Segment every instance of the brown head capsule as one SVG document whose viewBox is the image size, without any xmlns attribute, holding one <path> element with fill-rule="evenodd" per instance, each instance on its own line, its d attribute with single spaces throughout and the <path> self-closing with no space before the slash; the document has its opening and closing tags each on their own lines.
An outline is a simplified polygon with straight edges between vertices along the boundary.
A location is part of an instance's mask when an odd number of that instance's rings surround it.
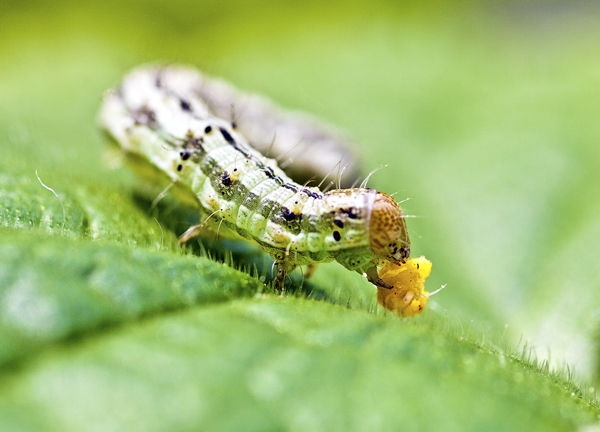
<svg viewBox="0 0 600 432">
<path fill-rule="evenodd" d="M 381 192 L 377 192 L 373 206 L 370 223 L 370 247 L 372 251 L 380 260 L 379 265 L 389 262 L 403 262 L 410 256 L 410 240 L 408 234 L 404 215 L 400 207 L 391 196 Z"/>
</svg>

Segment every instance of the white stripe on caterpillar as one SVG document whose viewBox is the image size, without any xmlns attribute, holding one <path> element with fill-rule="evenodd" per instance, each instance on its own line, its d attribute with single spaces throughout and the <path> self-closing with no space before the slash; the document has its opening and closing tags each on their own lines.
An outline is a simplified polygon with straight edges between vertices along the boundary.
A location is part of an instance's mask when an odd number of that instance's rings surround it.
<svg viewBox="0 0 600 432">
<path fill-rule="evenodd" d="M 295 266 L 336 260 L 348 269 L 367 274 L 369 280 L 376 285 L 388 287 L 377 275 L 377 266 L 389 262 L 403 262 L 410 255 L 410 243 L 403 214 L 399 206 L 389 195 L 366 188 L 340 189 L 322 193 L 318 188 L 301 186 L 293 181 L 279 168 L 274 160 L 265 157 L 250 145 L 233 124 L 214 115 L 207 103 L 206 79 L 191 69 L 179 66 L 160 67 L 145 66 L 134 70 L 127 75 L 118 89 L 106 93 L 100 115 L 101 126 L 115 139 L 129 157 L 144 163 L 171 179 L 178 195 L 196 203 L 204 216 L 211 215 L 239 235 L 258 244 L 275 259 L 278 267 L 278 277 L 281 288 L 287 273 L 293 270 Z M 263 118 L 261 125 L 269 122 Z"/>
</svg>

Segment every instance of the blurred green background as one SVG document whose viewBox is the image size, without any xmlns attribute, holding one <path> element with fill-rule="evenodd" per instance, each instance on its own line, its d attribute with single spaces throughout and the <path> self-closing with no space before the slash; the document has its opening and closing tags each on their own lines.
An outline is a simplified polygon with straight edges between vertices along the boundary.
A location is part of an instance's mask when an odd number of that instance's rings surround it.
<svg viewBox="0 0 600 432">
<path fill-rule="evenodd" d="M 414 256 L 424 255 L 434 263 L 427 289 L 448 286 L 430 302 L 428 314 L 445 317 L 448 326 L 528 346 L 541 358 L 550 357 L 554 367 L 570 366 L 583 381 L 597 380 L 600 268 L 600 49 L 600 5 L 594 2 L 449 2 L 333 1 L 329 2 L 217 1 L 105 1 L 96 3 L 33 1 L 0 4 L 0 191 L 4 200 L 0 224 L 10 228 L 37 226 L 56 232 L 61 230 L 62 212 L 51 193 L 40 188 L 34 170 L 56 192 L 71 191 L 64 203 L 66 209 L 97 209 L 100 228 L 85 226 L 91 239 L 106 239 L 130 246 L 176 249 L 173 233 L 162 234 L 145 212 L 128 201 L 140 184 L 126 168 L 111 169 L 95 119 L 103 91 L 115 85 L 128 69 L 145 62 L 166 61 L 194 65 L 209 74 L 225 78 L 241 89 L 264 94 L 285 107 L 305 110 L 349 131 L 362 147 L 361 163 L 364 174 L 383 163 L 389 166 L 372 177 L 369 186 L 410 200 L 402 205 L 408 214 Z M 341 281 L 336 289 L 360 296 L 370 289 L 362 279 L 330 266 L 318 270 L 315 284 L 330 285 L 333 275 Z M 112 220 L 108 209 L 145 220 L 137 233 L 118 231 L 124 220 Z M 11 207 L 35 209 L 41 199 L 44 207 L 35 222 L 11 212 Z M 78 238 L 69 215 L 65 236 Z M 12 245 L 38 241 L 27 237 L 11 237 Z M 79 428 L 79 419 L 68 424 Z"/>
</svg>

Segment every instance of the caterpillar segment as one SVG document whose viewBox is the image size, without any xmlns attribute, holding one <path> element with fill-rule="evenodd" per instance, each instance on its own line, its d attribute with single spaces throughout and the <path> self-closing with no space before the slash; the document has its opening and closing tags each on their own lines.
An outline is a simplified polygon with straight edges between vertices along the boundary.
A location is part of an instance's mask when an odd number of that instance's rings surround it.
<svg viewBox="0 0 600 432">
<path fill-rule="evenodd" d="M 144 66 L 129 73 L 117 89 L 106 92 L 100 114 L 100 125 L 116 142 L 128 158 L 138 165 L 147 165 L 141 171 L 156 173 L 170 181 L 177 196 L 196 205 L 202 217 L 201 224 L 191 228 L 181 239 L 186 240 L 194 236 L 207 221 L 257 244 L 276 261 L 279 287 L 283 288 L 286 275 L 298 266 L 337 261 L 346 268 L 366 275 L 369 281 L 379 287 L 392 288 L 378 277 L 377 267 L 389 263 L 402 263 L 410 256 L 410 243 L 404 215 L 399 205 L 387 194 L 366 188 L 337 189 L 325 193 L 314 187 L 303 186 L 295 182 L 280 169 L 275 161 L 264 156 L 250 145 L 235 123 L 220 118 L 209 108 L 206 79 L 190 68 L 175 66 L 164 67 Z"/>
</svg>

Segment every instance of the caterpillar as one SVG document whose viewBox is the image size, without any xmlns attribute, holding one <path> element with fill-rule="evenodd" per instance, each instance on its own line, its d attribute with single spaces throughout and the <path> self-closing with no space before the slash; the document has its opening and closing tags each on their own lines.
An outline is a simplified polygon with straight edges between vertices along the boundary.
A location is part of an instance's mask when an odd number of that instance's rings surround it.
<svg viewBox="0 0 600 432">
<path fill-rule="evenodd" d="M 195 236 L 208 220 L 256 243 L 276 261 L 278 286 L 282 289 L 287 274 L 298 266 L 337 261 L 346 268 L 366 275 L 367 279 L 377 287 L 392 288 L 378 276 L 377 267 L 389 262 L 402 263 L 410 256 L 410 242 L 402 209 L 390 195 L 363 187 L 326 191 L 293 182 L 275 162 L 251 146 L 235 121 L 223 119 L 227 111 L 240 97 L 237 91 L 220 82 L 205 77 L 193 69 L 182 66 L 142 66 L 130 72 L 116 89 L 105 92 L 99 116 L 100 127 L 118 144 L 126 156 L 146 171 L 157 172 L 171 181 L 173 192 L 180 198 L 197 206 L 204 222 L 189 229 L 182 237 L 182 242 Z M 265 129 L 270 125 L 287 127 L 297 135 L 312 128 L 308 120 L 295 121 L 298 117 L 270 114 L 277 111 L 262 99 L 257 99 L 253 113 L 245 123 Z M 309 140 L 334 143 L 333 135 L 317 127 L 318 132 Z M 304 159 L 321 158 L 315 154 L 306 154 Z M 247 127 L 249 136 L 261 136 Z"/>
</svg>

